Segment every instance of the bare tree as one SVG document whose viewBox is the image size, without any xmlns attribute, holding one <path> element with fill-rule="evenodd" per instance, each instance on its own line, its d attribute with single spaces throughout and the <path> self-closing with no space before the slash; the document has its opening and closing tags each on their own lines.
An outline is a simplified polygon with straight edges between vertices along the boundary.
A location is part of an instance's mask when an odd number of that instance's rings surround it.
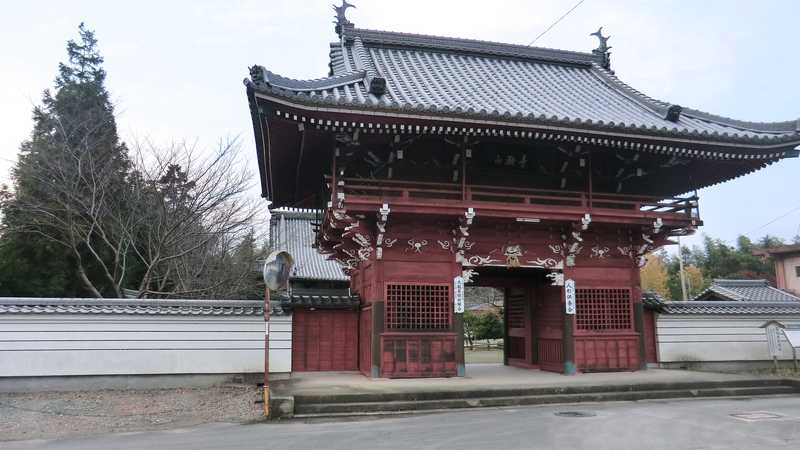
<svg viewBox="0 0 800 450">
<path fill-rule="evenodd" d="M 134 164 L 136 171 L 131 192 L 138 214 L 137 223 L 127 228 L 130 240 L 137 244 L 132 247 L 144 268 L 138 288 L 140 296 L 155 296 L 212 297 L 241 291 L 244 285 L 253 284 L 252 260 L 248 260 L 254 246 L 253 223 L 264 209 L 246 195 L 250 187 L 251 174 L 239 160 L 239 147 L 236 140 L 221 141 L 214 155 L 202 157 L 194 146 L 175 144 L 163 150 L 149 144 L 136 146 Z"/>
<path fill-rule="evenodd" d="M 124 296 L 123 287 L 134 287 L 140 297 L 220 297 L 238 294 L 253 284 L 252 259 L 253 229 L 254 221 L 261 210 L 256 202 L 247 197 L 251 176 L 239 159 L 239 147 L 235 139 L 223 141 L 211 156 L 203 157 L 194 145 L 175 144 L 163 149 L 149 144 L 135 146 L 130 166 L 121 179 L 118 165 L 113 160 L 105 160 L 88 146 L 72 147 L 64 143 L 54 157 L 37 160 L 37 165 L 28 175 L 36 185 L 38 195 L 19 195 L 10 203 L 25 219 L 15 221 L 22 232 L 37 234 L 70 250 L 75 260 L 77 273 L 86 289 L 94 296 Z"/>
<path fill-rule="evenodd" d="M 54 133 L 62 135 L 52 141 L 55 148 L 48 152 L 47 156 L 29 160 L 29 164 L 17 168 L 17 178 L 25 178 L 28 189 L 19 190 L 15 193 L 13 201 L 8 201 L 5 213 L 16 215 L 18 219 L 13 222 L 16 231 L 35 234 L 66 248 L 74 258 L 77 274 L 86 290 L 96 297 L 103 297 L 102 291 L 111 290 L 113 295 L 120 296 L 127 271 L 130 242 L 121 228 L 119 215 L 125 200 L 118 195 L 122 184 L 119 160 L 109 155 L 94 151 L 88 135 L 73 145 L 69 131 L 58 122 L 54 128 Z M 93 280 L 89 275 L 89 266 L 101 275 Z"/>
</svg>

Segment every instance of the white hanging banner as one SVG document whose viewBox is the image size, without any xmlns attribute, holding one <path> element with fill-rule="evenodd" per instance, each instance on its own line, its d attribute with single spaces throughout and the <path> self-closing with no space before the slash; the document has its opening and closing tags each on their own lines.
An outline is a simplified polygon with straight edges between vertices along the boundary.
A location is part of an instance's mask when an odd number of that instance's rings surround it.
<svg viewBox="0 0 800 450">
<path fill-rule="evenodd" d="M 576 312 L 576 296 L 575 283 L 573 279 L 568 279 L 564 281 L 565 303 L 565 310 L 566 314 L 570 315 L 574 315 Z"/>
<path fill-rule="evenodd" d="M 465 306 L 464 303 L 464 280 L 462 276 L 455 276 L 453 283 L 454 288 L 453 292 L 454 304 L 454 313 L 464 313 Z"/>
</svg>

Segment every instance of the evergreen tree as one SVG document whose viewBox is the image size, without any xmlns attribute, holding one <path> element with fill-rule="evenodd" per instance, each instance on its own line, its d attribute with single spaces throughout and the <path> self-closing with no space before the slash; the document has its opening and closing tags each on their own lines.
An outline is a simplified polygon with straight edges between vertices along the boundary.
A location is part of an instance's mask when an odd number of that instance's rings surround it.
<svg viewBox="0 0 800 450">
<path fill-rule="evenodd" d="M 703 236 L 703 247 L 682 248 L 682 255 L 684 262 L 684 272 L 687 282 L 687 294 L 690 299 L 696 296 L 709 286 L 714 279 L 766 279 L 774 284 L 775 278 L 772 260 L 753 255 L 755 250 L 783 245 L 783 241 L 777 237 L 766 235 L 755 244 L 745 236 L 739 236 L 734 247 L 719 239 Z M 667 285 L 670 299 L 682 299 L 678 255 L 664 258 L 667 268 Z"/>
<path fill-rule="evenodd" d="M 0 289 L 3 295 L 38 296 L 118 295 L 118 290 L 100 275 L 103 259 L 107 257 L 101 249 L 86 245 L 76 249 L 63 245 L 53 224 L 73 220 L 77 213 L 60 206 L 66 199 L 59 196 L 77 196 L 91 189 L 89 185 L 99 179 L 116 179 L 116 183 L 104 187 L 102 202 L 115 201 L 115 190 L 123 189 L 129 167 L 127 149 L 118 137 L 113 108 L 105 84 L 106 74 L 102 67 L 103 59 L 98 50 L 96 36 L 81 23 L 79 27 L 79 39 L 67 42 L 67 62 L 60 63 L 54 92 L 43 92 L 42 103 L 33 110 L 34 127 L 30 139 L 21 144 L 18 162 L 12 170 L 14 185 L 13 196 L 4 203 L 0 251 Z M 75 182 L 73 193 L 54 191 L 49 183 L 50 171 Z M 38 214 L 28 205 L 40 205 L 49 215 Z M 88 242 L 100 238 L 90 235 Z"/>
</svg>

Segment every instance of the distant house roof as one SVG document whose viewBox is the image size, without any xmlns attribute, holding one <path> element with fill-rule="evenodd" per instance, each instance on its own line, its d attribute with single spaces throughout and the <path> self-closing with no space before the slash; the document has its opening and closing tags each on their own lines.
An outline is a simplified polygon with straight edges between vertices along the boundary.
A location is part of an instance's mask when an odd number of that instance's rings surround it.
<svg viewBox="0 0 800 450">
<path fill-rule="evenodd" d="M 693 301 L 700 301 L 765 302 L 775 303 L 784 302 L 792 303 L 797 302 L 800 304 L 800 298 L 789 293 L 771 286 L 767 280 L 735 280 L 717 279 L 712 282 L 711 286 L 696 297 Z"/>
<path fill-rule="evenodd" d="M 338 263 L 317 252 L 312 246 L 314 242 L 314 222 L 318 220 L 317 211 L 309 210 L 288 209 L 275 209 L 272 212 L 270 237 L 273 249 L 288 251 L 292 256 L 295 263 L 291 277 L 293 279 L 327 281 L 348 281 L 349 277 L 344 273 Z"/>
<path fill-rule="evenodd" d="M 263 301 L 229 300 L 182 300 L 178 299 L 162 300 L 138 299 L 93 299 L 71 298 L 0 298 L 0 315 L 21 314 L 76 314 L 109 315 L 157 315 L 180 316 L 263 316 Z"/>
<path fill-rule="evenodd" d="M 777 289 L 769 287 L 765 280 L 716 280 L 712 286 L 695 300 L 687 301 L 670 301 L 651 291 L 642 292 L 642 301 L 645 308 L 663 314 L 680 315 L 800 315 L 800 299 Z M 700 300 L 701 297 L 712 289 L 719 290 L 720 286 L 719 281 L 724 286 L 734 286 L 725 288 L 727 295 L 731 296 L 738 295 L 738 300 L 723 299 L 719 300 Z M 748 292 L 753 299 L 743 299 L 742 292 Z M 767 288 L 771 289 L 770 293 L 765 292 Z"/>
<path fill-rule="evenodd" d="M 711 286 L 693 300 L 687 301 L 672 301 L 666 300 L 654 292 L 643 292 L 642 299 L 645 308 L 656 311 L 662 314 L 679 315 L 800 315 L 800 299 L 784 291 L 770 286 L 766 280 L 714 280 Z"/>
<path fill-rule="evenodd" d="M 766 256 L 770 256 L 792 254 L 796 254 L 800 253 L 800 244 L 794 244 L 790 245 L 787 245 L 776 247 L 761 249 L 752 252 L 756 255 Z"/>
</svg>

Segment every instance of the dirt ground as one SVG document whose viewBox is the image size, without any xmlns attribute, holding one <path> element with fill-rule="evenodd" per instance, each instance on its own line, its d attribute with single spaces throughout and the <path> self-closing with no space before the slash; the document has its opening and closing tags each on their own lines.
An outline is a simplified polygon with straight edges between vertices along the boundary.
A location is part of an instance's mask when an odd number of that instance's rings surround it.
<svg viewBox="0 0 800 450">
<path fill-rule="evenodd" d="M 254 385 L 226 385 L 208 388 L 188 389 L 140 390 L 15 393 L 0 393 L 0 441 L 55 438 L 69 436 L 81 436 L 105 433 L 181 428 L 205 423 L 220 422 L 240 423 L 258 420 L 262 417 L 262 403 L 254 403 L 261 398 L 260 390 Z"/>
</svg>

